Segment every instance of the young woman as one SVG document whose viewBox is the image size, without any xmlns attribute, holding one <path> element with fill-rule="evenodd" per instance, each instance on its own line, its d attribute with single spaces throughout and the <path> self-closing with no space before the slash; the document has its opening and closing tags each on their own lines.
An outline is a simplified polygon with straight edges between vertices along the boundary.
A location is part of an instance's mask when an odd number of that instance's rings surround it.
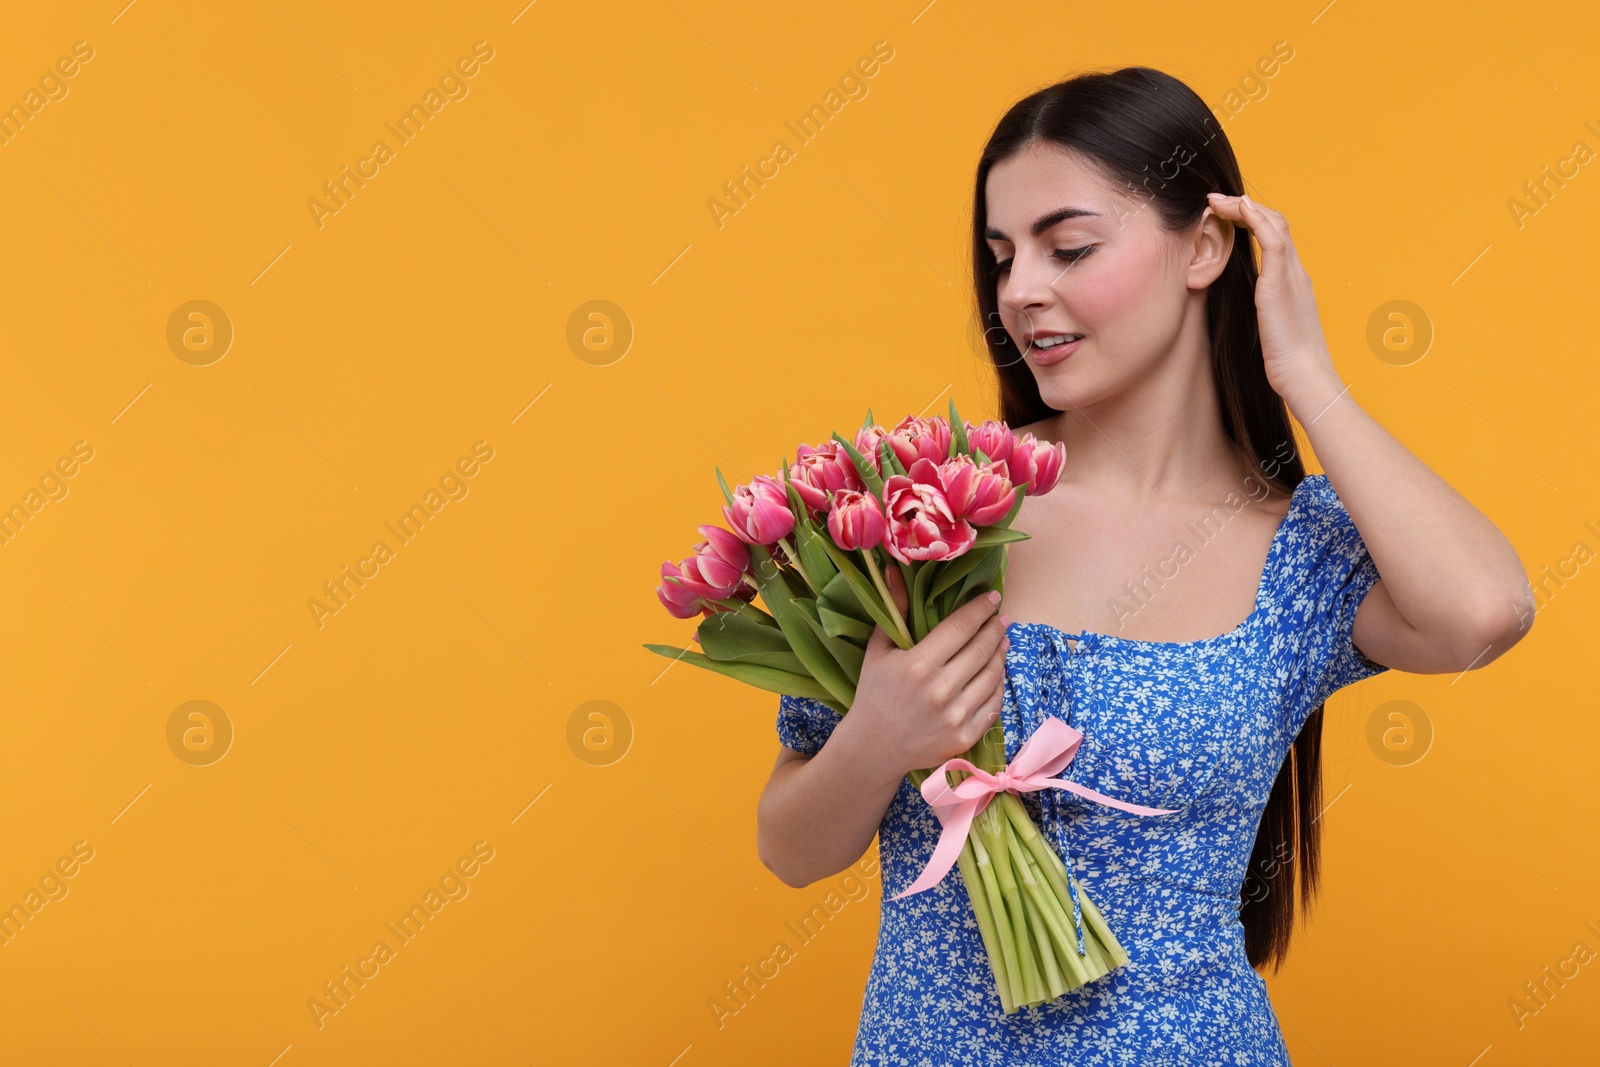
<svg viewBox="0 0 1600 1067">
<path fill-rule="evenodd" d="M 1293 923 L 1296 880 L 1308 908 L 1317 879 L 1322 703 L 1337 689 L 1391 668 L 1421 674 L 1482 669 L 1522 637 L 1533 600 L 1521 562 L 1500 530 L 1362 411 L 1332 366 L 1307 276 L 1282 215 L 1248 199 L 1232 150 L 1203 101 L 1179 80 L 1145 67 L 1078 76 L 1022 99 L 1000 120 L 977 165 L 972 245 L 978 307 L 999 379 L 1001 416 L 1014 428 L 1066 446 L 1062 478 L 1048 495 L 1027 498 L 1014 524 L 1032 538 L 1011 546 L 1003 609 L 981 598 L 961 607 L 909 651 L 874 633 L 851 712 L 842 718 L 816 701 L 783 696 L 777 724 L 782 749 L 758 811 L 758 846 L 764 863 L 788 884 L 803 887 L 853 864 L 879 835 L 884 905 L 851 1064 L 1288 1064 L 1283 1036 L 1256 966 L 1282 963 Z M 1133 804 L 1178 809 L 1173 815 L 1140 818 L 1051 788 L 1022 799 L 1127 950 L 1131 963 L 1048 1004 L 1004 1015 L 961 878 L 893 902 L 926 864 L 941 826 L 905 774 L 962 753 L 988 728 L 1003 729 L 1008 760 L 1048 715 L 1067 719 L 1085 738 L 1063 777 Z M 1289 415 L 1303 426 L 1326 474 L 1305 474 Z M 1259 276 L 1249 238 L 1261 245 Z"/>
</svg>

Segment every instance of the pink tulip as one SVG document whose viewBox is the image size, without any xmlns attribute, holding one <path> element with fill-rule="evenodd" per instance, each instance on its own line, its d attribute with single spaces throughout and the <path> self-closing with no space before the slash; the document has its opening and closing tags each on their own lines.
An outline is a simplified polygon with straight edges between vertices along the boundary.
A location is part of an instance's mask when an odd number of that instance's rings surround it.
<svg viewBox="0 0 1600 1067">
<path fill-rule="evenodd" d="M 854 446 L 870 464 L 875 473 L 882 475 L 880 452 L 880 442 L 889 433 L 884 427 L 875 424 L 859 429 L 853 442 Z"/>
<path fill-rule="evenodd" d="M 658 586 L 656 591 L 658 598 L 672 616 L 681 619 L 691 618 L 703 613 L 700 595 L 675 582 L 666 581 L 667 577 L 681 577 L 682 573 L 681 568 L 669 562 L 663 562 L 661 569 L 662 582 Z"/>
<path fill-rule="evenodd" d="M 918 459 L 926 458 L 934 463 L 940 463 L 950 455 L 951 431 L 947 421 L 940 417 L 922 418 L 907 416 L 888 436 L 892 447 L 902 467 L 908 471 Z"/>
<path fill-rule="evenodd" d="M 740 485 L 734 491 L 732 504 L 723 506 L 723 513 L 735 535 L 747 544 L 758 545 L 773 545 L 792 531 L 795 523 L 784 484 L 770 475 L 756 475 L 748 485 Z"/>
<path fill-rule="evenodd" d="M 838 441 L 830 440 L 817 447 L 803 444 L 798 447 L 796 464 L 791 465 L 789 473 L 790 481 L 812 512 L 819 513 L 827 509 L 832 494 L 840 490 L 863 490 L 865 486 L 853 461 Z"/>
<path fill-rule="evenodd" d="M 843 489 L 833 492 L 832 506 L 827 519 L 827 529 L 834 543 L 845 550 L 872 549 L 883 541 L 886 530 L 886 521 L 881 504 L 875 495 L 856 490 Z"/>
<path fill-rule="evenodd" d="M 891 556 L 903 563 L 954 558 L 969 550 L 976 538 L 976 531 L 966 519 L 955 516 L 945 495 L 938 467 L 928 458 L 919 458 L 910 466 L 908 475 L 893 475 L 885 481 L 885 491 L 888 529 L 884 544 Z"/>
<path fill-rule="evenodd" d="M 1010 458 L 1015 442 L 1015 436 L 1006 423 L 995 420 L 987 420 L 977 427 L 973 427 L 969 422 L 965 424 L 969 448 L 975 453 L 981 450 L 991 463 L 997 463 Z"/>
<path fill-rule="evenodd" d="M 955 518 L 964 518 L 975 526 L 988 526 L 997 523 L 1009 513 L 1016 499 L 1017 491 L 1010 481 L 1006 460 L 980 467 L 971 456 L 960 455 L 946 460 L 939 469 L 946 498 Z"/>
<path fill-rule="evenodd" d="M 1029 495 L 1042 495 L 1054 487 L 1059 479 L 1065 457 L 1065 444 L 1060 442 L 1049 444 L 1038 441 L 1032 433 L 1025 433 L 1015 444 L 1008 462 L 1009 475 L 1015 484 L 1026 484 L 1025 493 Z"/>
<path fill-rule="evenodd" d="M 756 593 L 744 579 L 750 563 L 749 552 L 744 542 L 727 530 L 709 524 L 697 527 L 704 539 L 693 546 L 693 554 L 678 565 L 664 562 L 661 569 L 662 581 L 657 590 L 657 596 L 675 618 L 687 618 L 728 609 L 704 601 L 735 598 L 750 602 Z M 679 578 L 677 582 L 667 581 L 668 576 Z"/>
<path fill-rule="evenodd" d="M 734 595 L 743 584 L 743 577 L 749 566 L 749 553 L 744 543 L 733 534 L 714 525 L 702 525 L 697 529 L 706 538 L 693 547 L 694 554 L 683 562 L 680 573 L 684 587 L 707 599 L 725 599 Z"/>
</svg>

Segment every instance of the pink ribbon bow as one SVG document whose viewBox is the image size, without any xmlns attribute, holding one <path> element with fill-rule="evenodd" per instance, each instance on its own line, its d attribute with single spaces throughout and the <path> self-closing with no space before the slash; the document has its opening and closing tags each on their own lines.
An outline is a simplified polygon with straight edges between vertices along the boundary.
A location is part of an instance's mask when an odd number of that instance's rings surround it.
<svg viewBox="0 0 1600 1067">
<path fill-rule="evenodd" d="M 1062 719 L 1050 717 L 1021 745 L 1014 759 L 995 775 L 958 756 L 948 760 L 925 779 L 919 789 L 942 825 L 941 835 L 926 867 L 911 885 L 891 899 L 898 900 L 935 886 L 956 862 L 973 820 L 998 792 L 1007 791 L 1017 794 L 1051 788 L 1065 789 L 1102 804 L 1140 815 L 1162 815 L 1177 811 L 1130 804 L 1105 795 L 1080 784 L 1057 778 L 1075 756 L 1084 735 Z M 950 787 L 946 772 L 953 769 L 969 770 L 972 775 Z"/>
</svg>

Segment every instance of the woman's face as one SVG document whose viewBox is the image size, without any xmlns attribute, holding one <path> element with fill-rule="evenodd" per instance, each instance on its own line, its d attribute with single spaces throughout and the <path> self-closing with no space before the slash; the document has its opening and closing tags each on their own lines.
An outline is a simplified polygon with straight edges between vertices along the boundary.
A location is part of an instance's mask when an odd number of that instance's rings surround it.
<svg viewBox="0 0 1600 1067">
<path fill-rule="evenodd" d="M 1136 196 L 1106 181 L 1076 153 L 1037 141 L 991 168 L 986 181 L 987 242 L 999 269 L 993 278 L 1002 323 L 1035 375 L 1043 402 L 1059 410 L 1087 406 L 1145 380 L 1173 357 L 1204 355 L 1204 289 L 1221 273 L 1231 249 L 1231 225 L 1207 210 L 1191 230 L 1176 235 L 1161 228 L 1156 212 Z M 1052 352 L 1051 338 L 1081 334 L 1081 339 Z"/>
</svg>

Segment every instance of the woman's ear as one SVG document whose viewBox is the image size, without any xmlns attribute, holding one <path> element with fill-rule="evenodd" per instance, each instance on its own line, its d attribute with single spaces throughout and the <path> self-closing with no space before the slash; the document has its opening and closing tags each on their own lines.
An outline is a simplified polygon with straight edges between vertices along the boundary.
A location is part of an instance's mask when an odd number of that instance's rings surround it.
<svg viewBox="0 0 1600 1067">
<path fill-rule="evenodd" d="M 1213 283 L 1225 269 L 1233 252 L 1233 243 L 1236 237 L 1236 228 L 1234 222 L 1217 215 L 1208 204 L 1195 228 L 1189 267 L 1188 286 L 1194 289 L 1204 289 Z"/>
</svg>

